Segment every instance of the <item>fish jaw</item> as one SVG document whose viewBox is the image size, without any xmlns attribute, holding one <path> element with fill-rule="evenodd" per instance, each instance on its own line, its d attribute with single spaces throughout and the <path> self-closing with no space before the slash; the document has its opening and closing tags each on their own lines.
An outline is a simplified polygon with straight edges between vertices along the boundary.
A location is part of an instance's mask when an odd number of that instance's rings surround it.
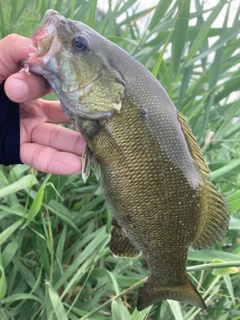
<svg viewBox="0 0 240 320">
<path fill-rule="evenodd" d="M 38 27 L 33 34 L 30 40 L 31 47 L 35 48 L 37 52 L 30 53 L 29 58 L 25 60 L 21 63 L 23 65 L 25 72 L 31 72 L 42 75 L 47 79 L 49 71 L 48 73 L 46 66 L 48 63 L 56 53 L 58 51 L 61 49 L 61 44 L 57 36 L 57 29 L 59 21 L 57 12 L 53 10 L 47 10 L 41 22 Z"/>
</svg>

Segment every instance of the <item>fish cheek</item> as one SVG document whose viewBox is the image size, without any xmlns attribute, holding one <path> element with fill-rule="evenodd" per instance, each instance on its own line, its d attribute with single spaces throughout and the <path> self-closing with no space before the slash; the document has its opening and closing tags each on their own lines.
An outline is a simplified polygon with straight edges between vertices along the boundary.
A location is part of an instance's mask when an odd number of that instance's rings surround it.
<svg viewBox="0 0 240 320">
<path fill-rule="evenodd" d="M 91 71 L 92 66 L 88 66 L 87 55 L 83 56 L 78 53 L 77 54 L 71 51 L 70 49 L 66 48 L 66 50 L 62 50 L 61 54 L 55 57 L 56 62 L 55 63 L 60 81 L 62 83 L 62 87 L 63 91 L 70 92 L 84 87 L 88 84 L 92 82 L 96 77 Z M 100 66 L 94 66 L 95 70 L 100 70 Z"/>
<path fill-rule="evenodd" d="M 79 105 L 86 109 L 87 113 L 108 113 L 113 114 L 120 111 L 122 106 L 122 102 L 125 96 L 126 87 L 125 82 L 121 75 L 115 70 L 110 66 L 105 66 L 97 73 L 96 77 L 92 83 L 83 91 L 79 98 Z M 93 70 L 90 71 L 93 72 Z"/>
</svg>

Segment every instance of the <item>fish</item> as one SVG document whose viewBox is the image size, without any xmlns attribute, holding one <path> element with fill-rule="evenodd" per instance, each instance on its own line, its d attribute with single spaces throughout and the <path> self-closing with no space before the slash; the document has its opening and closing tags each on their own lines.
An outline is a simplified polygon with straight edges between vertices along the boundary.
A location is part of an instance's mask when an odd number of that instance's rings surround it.
<svg viewBox="0 0 240 320">
<path fill-rule="evenodd" d="M 206 308 L 205 302 L 188 277 L 186 271 L 188 249 L 191 245 L 196 251 L 213 246 L 223 238 L 228 229 L 230 215 L 228 207 L 223 197 L 210 181 L 210 171 L 185 117 L 176 109 L 165 90 L 154 76 L 147 69 L 124 50 L 81 22 L 68 19 L 50 8 L 31 37 L 31 44 L 37 50 L 21 63 L 25 70 L 43 76 L 58 96 L 63 110 L 74 126 L 87 142 L 82 158 L 82 176 L 85 182 L 93 165 L 97 177 L 100 181 L 103 194 L 113 216 L 109 247 L 114 255 L 120 257 L 137 257 L 142 254 L 146 261 L 149 269 L 149 275 L 139 294 L 136 308 L 140 311 L 162 300 L 170 299 L 180 301 L 201 308 Z"/>
</svg>

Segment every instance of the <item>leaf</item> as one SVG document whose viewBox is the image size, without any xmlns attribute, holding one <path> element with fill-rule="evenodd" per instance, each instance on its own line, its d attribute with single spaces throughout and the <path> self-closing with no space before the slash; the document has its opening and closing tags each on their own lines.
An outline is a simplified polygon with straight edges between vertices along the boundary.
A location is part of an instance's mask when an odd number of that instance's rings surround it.
<svg viewBox="0 0 240 320">
<path fill-rule="evenodd" d="M 34 300 L 38 302 L 39 303 L 43 302 L 39 299 L 39 298 L 32 294 L 20 293 L 16 293 L 18 294 L 13 294 L 3 299 L 1 302 L 5 304 L 10 304 L 20 300 L 20 301 L 27 300 Z"/>
<path fill-rule="evenodd" d="M 3 252 L 2 253 L 2 264 L 5 269 L 13 259 L 19 247 L 19 243 L 14 241 L 9 243 L 8 243 Z"/>
<path fill-rule="evenodd" d="M 47 205 L 47 207 L 49 210 L 50 211 L 56 215 L 61 221 L 70 227 L 73 231 L 80 239 L 84 237 L 83 236 L 82 234 L 71 219 L 67 216 L 67 212 L 68 214 L 69 212 L 66 207 L 54 200 L 51 200 L 48 207 Z"/>
<path fill-rule="evenodd" d="M 17 181 L 1 189 L 0 190 L 0 198 L 2 198 L 14 193 L 18 192 L 18 191 L 32 186 L 38 183 L 38 182 L 35 176 L 31 174 L 30 174 L 23 177 Z"/>
<path fill-rule="evenodd" d="M 206 36 L 208 33 L 213 22 L 214 22 L 221 11 L 226 2 L 224 1 L 219 1 L 218 3 L 213 9 L 208 17 L 205 21 L 200 29 L 198 34 L 192 45 L 187 57 L 186 58 L 184 63 L 186 67 L 187 64 L 190 60 L 196 53 L 199 49 L 203 42 L 206 38 Z"/>
<path fill-rule="evenodd" d="M 89 19 L 89 23 L 88 25 L 92 28 L 96 27 L 95 26 L 96 16 L 97 6 L 97 2 L 99 1 L 95 0 L 92 0 L 91 3 L 90 15 Z"/>
<path fill-rule="evenodd" d="M 188 258 L 189 260 L 200 261 L 211 261 L 215 259 L 218 259 L 223 260 L 228 262 L 235 261 L 240 261 L 240 256 L 235 254 L 222 251 L 213 249 L 204 249 L 200 251 L 195 251 L 191 248 L 189 249 Z"/>
<path fill-rule="evenodd" d="M 161 65 L 163 58 L 163 56 L 169 43 L 170 38 L 174 29 L 172 29 L 168 36 L 166 40 L 163 48 L 160 53 L 159 52 L 158 58 L 154 67 L 152 71 L 153 76 L 155 76 L 156 77 Z"/>
<path fill-rule="evenodd" d="M 162 0 L 160 0 L 157 5 L 155 9 L 154 13 L 149 26 L 148 29 L 151 30 L 156 27 L 164 16 L 169 7 L 170 7 L 171 3 L 170 1 Z"/>
<path fill-rule="evenodd" d="M 229 228 L 229 230 L 240 230 L 240 220 L 232 216 L 231 216 Z"/>
<path fill-rule="evenodd" d="M 143 320 L 148 319 L 147 317 L 150 312 L 152 308 L 152 306 L 149 307 L 141 311 L 137 311 L 139 310 L 135 309 L 131 316 L 130 320 Z"/>
<path fill-rule="evenodd" d="M 235 192 L 226 197 L 226 199 L 230 209 L 230 212 L 233 213 L 240 209 L 240 190 L 239 190 Z"/>
<path fill-rule="evenodd" d="M 232 77 L 224 83 L 223 88 L 214 98 L 214 103 L 216 103 L 229 96 L 232 92 L 237 91 L 239 90 L 240 74 L 238 74 L 240 71 L 238 71 L 234 74 L 230 76 Z"/>
<path fill-rule="evenodd" d="M 1 233 L 0 234 L 0 245 L 2 245 L 16 230 L 23 224 L 23 220 L 19 220 L 17 221 L 7 228 Z"/>
<path fill-rule="evenodd" d="M 219 268 L 213 269 L 212 274 L 215 275 L 222 275 L 220 276 L 225 275 L 234 274 L 238 272 L 238 268 L 234 267 L 230 267 L 226 268 Z M 224 263 L 225 261 L 219 259 L 215 259 L 211 262 L 216 263 Z"/>
<path fill-rule="evenodd" d="M 39 212 L 42 205 L 43 199 L 45 188 L 46 187 L 41 187 L 38 192 L 32 204 L 28 213 L 28 216 L 25 224 L 22 228 L 26 227 L 35 217 L 38 213 Z"/>
<path fill-rule="evenodd" d="M 177 18 L 172 36 L 172 51 L 171 64 L 172 76 L 176 76 L 180 66 L 180 63 L 183 51 L 187 37 L 188 29 L 190 5 L 190 0 L 186 0 L 182 2 L 182 3 L 178 13 Z"/>
<path fill-rule="evenodd" d="M 112 313 L 112 319 L 115 320 L 130 320 L 130 315 L 127 309 L 123 304 L 122 300 L 120 299 L 116 300 L 118 301 L 112 301 L 111 307 Z"/>
<path fill-rule="evenodd" d="M 175 319 L 179 320 L 183 320 L 183 316 L 181 310 L 180 303 L 178 301 L 168 300 L 167 300 L 171 309 L 172 312 L 175 318 Z"/>
<path fill-rule="evenodd" d="M 185 61 L 185 67 L 191 66 L 192 65 L 197 61 L 206 57 L 210 54 L 216 51 L 220 48 L 224 48 L 224 45 L 230 40 L 237 36 L 240 32 L 240 21 L 236 21 L 231 28 L 226 28 L 224 32 L 220 35 L 219 39 L 209 48 L 198 55 L 187 63 Z"/>
<path fill-rule="evenodd" d="M 49 296 L 53 309 L 53 312 L 58 320 L 68 320 L 64 307 L 60 298 L 57 292 L 52 287 L 48 282 L 47 285 L 46 283 Z"/>
<path fill-rule="evenodd" d="M 233 170 L 240 166 L 240 158 L 233 160 L 228 164 L 219 169 L 216 170 L 211 173 L 211 181 L 214 181 L 225 175 L 230 173 Z"/>
<path fill-rule="evenodd" d="M 4 269 L 2 265 L 0 265 L 0 300 L 1 300 L 5 297 L 7 288 L 7 284 L 5 274 Z"/>
<path fill-rule="evenodd" d="M 94 261 L 96 258 L 96 251 L 98 257 L 99 252 L 99 248 L 104 244 L 102 243 L 108 242 L 108 236 L 105 232 L 105 227 L 101 227 L 100 229 L 96 230 L 96 232 L 90 234 L 77 245 L 81 246 L 87 240 L 91 242 L 87 245 L 81 253 L 81 254 L 77 256 L 73 263 L 65 270 L 61 277 L 54 286 L 56 290 L 61 287 L 70 276 L 74 273 L 74 276 L 66 286 L 62 294 L 65 295 L 78 278 L 78 282 L 80 275 L 84 276 L 84 273 Z M 86 259 L 86 263 L 84 266 L 83 263 Z M 81 265 L 81 268 L 78 267 Z"/>
<path fill-rule="evenodd" d="M 233 303 L 233 305 L 235 305 L 235 301 L 234 292 L 233 285 L 231 279 L 232 278 L 228 275 L 223 275 L 223 278 L 226 285 L 228 291 Z"/>
<path fill-rule="evenodd" d="M 112 272 L 113 275 L 117 281 L 119 286 L 124 287 L 122 286 L 126 286 L 128 287 L 133 285 L 141 279 L 131 276 L 127 276 Z M 105 283 L 112 284 L 112 281 L 108 273 L 106 272 L 107 270 L 103 268 L 96 268 L 92 271 L 91 276 L 92 277 L 96 279 Z M 131 264 L 132 259 L 129 259 L 129 266 L 130 268 Z M 127 262 L 127 258 L 123 259 Z"/>
</svg>

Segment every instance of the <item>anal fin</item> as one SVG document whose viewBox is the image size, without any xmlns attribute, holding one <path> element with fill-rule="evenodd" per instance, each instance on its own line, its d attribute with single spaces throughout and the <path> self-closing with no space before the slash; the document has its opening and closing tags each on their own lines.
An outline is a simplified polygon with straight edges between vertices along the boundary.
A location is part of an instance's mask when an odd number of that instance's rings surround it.
<svg viewBox="0 0 240 320">
<path fill-rule="evenodd" d="M 140 255 L 140 251 L 134 247 L 132 243 L 130 241 L 127 236 L 114 218 L 113 219 L 112 223 L 111 238 L 109 246 L 114 256 L 115 255 L 121 257 L 137 257 Z"/>
</svg>

